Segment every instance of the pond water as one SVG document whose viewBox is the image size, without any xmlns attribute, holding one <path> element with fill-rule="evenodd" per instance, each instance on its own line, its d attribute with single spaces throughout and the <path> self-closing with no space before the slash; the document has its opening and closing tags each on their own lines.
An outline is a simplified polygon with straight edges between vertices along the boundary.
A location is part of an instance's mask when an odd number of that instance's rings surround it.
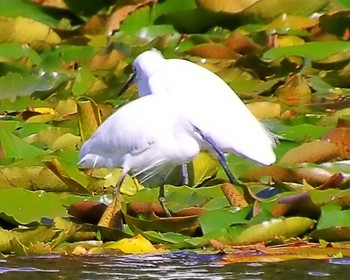
<svg viewBox="0 0 350 280">
<path fill-rule="evenodd" d="M 321 278 L 330 279 L 347 279 L 350 274 L 350 259 L 337 259 L 317 261 L 313 260 L 302 260 L 273 263 L 222 264 L 220 255 L 202 255 L 182 252 L 163 255 L 134 255 L 122 256 L 110 255 L 66 257 L 62 256 L 28 257 L 11 257 L 0 260 L 0 279 L 23 279 L 27 280 L 34 279 L 162 279 L 166 280 L 187 279 L 208 279 L 212 280 L 227 279 L 253 280 L 262 279 L 317 279 Z"/>
</svg>

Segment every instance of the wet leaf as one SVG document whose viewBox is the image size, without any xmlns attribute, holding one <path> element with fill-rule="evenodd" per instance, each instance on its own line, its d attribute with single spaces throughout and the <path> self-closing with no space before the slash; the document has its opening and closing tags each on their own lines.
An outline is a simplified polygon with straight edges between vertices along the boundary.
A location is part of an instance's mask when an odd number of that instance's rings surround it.
<svg viewBox="0 0 350 280">
<path fill-rule="evenodd" d="M 297 236 L 312 228 L 314 224 L 314 221 L 308 218 L 298 217 L 292 217 L 286 218 L 274 219 L 249 227 L 241 232 L 237 237 L 229 237 L 230 239 L 223 243 L 234 245 L 254 244 L 262 242 L 269 242 L 278 239 L 285 239 Z"/>
<path fill-rule="evenodd" d="M 289 246 L 281 246 L 260 248 L 260 250 L 252 250 L 241 253 L 235 254 L 229 254 L 223 257 L 223 261 L 226 263 L 237 263 L 266 262 L 277 262 L 294 260 L 301 259 L 308 259 L 319 260 L 333 258 L 339 256 L 346 256 L 350 253 L 347 248 L 316 247 L 312 244 L 300 244 L 300 246 L 292 244 Z"/>
<path fill-rule="evenodd" d="M 0 228 L 0 251 L 4 253 L 10 253 L 12 250 L 12 240 L 15 239 L 23 245 L 26 246 L 33 244 L 37 242 L 48 242 L 52 240 L 56 234 L 54 226 L 40 226 L 36 227 L 21 229 L 15 229 L 10 231 Z"/>
</svg>

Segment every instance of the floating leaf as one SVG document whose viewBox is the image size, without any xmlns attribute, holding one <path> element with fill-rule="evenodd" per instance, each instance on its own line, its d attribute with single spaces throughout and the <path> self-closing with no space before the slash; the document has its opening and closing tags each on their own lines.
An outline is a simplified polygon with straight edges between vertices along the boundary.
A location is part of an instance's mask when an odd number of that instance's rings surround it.
<svg viewBox="0 0 350 280">
<path fill-rule="evenodd" d="M 4 149 L 5 155 L 7 158 L 22 159 L 29 159 L 33 158 L 47 154 L 47 152 L 25 142 L 16 136 L 3 129 L 0 128 L 0 137 L 3 149 Z"/>
<path fill-rule="evenodd" d="M 34 192 L 18 188 L 12 188 L 8 189 L 0 189 L 0 194 L 3 201 L 0 206 L 1 218 L 15 224 L 23 224 L 25 225 L 33 223 L 40 223 L 43 218 L 50 218 L 52 219 L 58 216 L 65 216 L 67 213 L 61 202 L 56 195 L 40 191 Z"/>
<path fill-rule="evenodd" d="M 67 185 L 73 192 L 86 194 L 89 191 L 85 188 L 88 184 L 88 181 L 86 177 L 83 173 L 79 172 L 77 166 L 72 164 L 69 162 L 58 157 L 52 156 L 44 158 L 43 162 L 50 170 L 58 176 L 61 180 L 67 184 Z"/>
<path fill-rule="evenodd" d="M 121 240 L 108 245 L 107 248 L 118 250 L 124 253 L 141 254 L 153 253 L 157 253 L 158 251 L 150 242 L 141 235 L 137 235 L 137 236 L 127 239 L 123 239 Z"/>
<path fill-rule="evenodd" d="M 281 163 L 296 164 L 296 163 L 311 162 L 317 163 L 324 162 L 334 159 L 340 156 L 340 152 L 337 146 L 327 141 L 312 141 L 314 142 L 305 143 L 295 148 L 290 150 L 281 158 L 279 162 Z"/>
<path fill-rule="evenodd" d="M 263 58 L 268 60 L 272 60 L 276 59 L 280 57 L 295 56 L 300 56 L 305 57 L 311 60 L 317 60 L 322 59 L 336 53 L 342 52 L 350 50 L 350 42 L 338 41 L 326 41 L 324 42 L 310 42 L 303 45 L 282 47 L 278 48 L 271 49 L 264 53 Z"/>
<path fill-rule="evenodd" d="M 298 217 L 292 217 L 288 218 L 273 219 L 269 221 L 264 222 L 260 224 L 254 225 L 241 232 L 237 237 L 234 237 L 225 243 L 233 245 L 237 245 L 254 244 L 262 242 L 268 242 L 272 241 L 276 239 L 285 239 L 297 236 L 312 228 L 314 224 L 314 221 L 308 218 Z"/>
<path fill-rule="evenodd" d="M 1 29 L 0 43 L 9 42 L 13 42 L 32 45 L 34 44 L 38 45 L 38 43 L 42 44 L 44 43 L 53 44 L 57 44 L 61 42 L 61 39 L 55 31 L 44 24 L 28 18 L 21 17 L 17 17 L 14 19 L 4 18 L 0 18 L 0 31 Z"/>
<path fill-rule="evenodd" d="M 36 227 L 22 229 L 15 229 L 10 231 L 0 228 L 0 251 L 4 253 L 9 253 L 13 250 L 11 241 L 15 238 L 24 246 L 28 246 L 37 242 L 49 242 L 53 239 L 57 232 L 55 230 L 54 226 L 40 226 Z"/>
<path fill-rule="evenodd" d="M 83 142 L 84 142 L 91 137 L 91 136 L 99 126 L 102 123 L 101 118 L 97 104 L 92 100 L 84 100 L 80 99 L 77 103 L 78 111 L 78 116 L 80 132 Z"/>
</svg>

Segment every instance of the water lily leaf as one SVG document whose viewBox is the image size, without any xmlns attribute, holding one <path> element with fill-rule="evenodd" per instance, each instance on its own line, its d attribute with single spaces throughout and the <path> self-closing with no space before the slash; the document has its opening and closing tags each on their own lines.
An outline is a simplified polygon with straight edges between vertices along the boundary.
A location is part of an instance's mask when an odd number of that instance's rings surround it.
<svg viewBox="0 0 350 280">
<path fill-rule="evenodd" d="M 41 226 L 23 229 L 15 229 L 10 231 L 0 228 L 0 251 L 4 253 L 9 253 L 13 250 L 11 241 L 15 238 L 24 246 L 28 246 L 37 242 L 49 242 L 53 239 L 57 232 L 56 231 L 54 225 L 50 226 Z"/>
<path fill-rule="evenodd" d="M 241 76 L 232 80 L 229 84 L 239 95 L 243 97 L 248 96 L 246 97 L 256 96 L 261 94 L 265 92 L 269 92 L 276 84 L 280 82 L 280 79 L 273 79 L 265 81 L 263 81 L 255 79 L 247 79 Z"/>
<path fill-rule="evenodd" d="M 350 252 L 347 248 L 318 247 L 316 247 L 312 244 L 305 244 L 295 245 L 291 244 L 286 246 L 266 247 L 263 248 L 264 253 L 259 252 L 257 253 L 255 249 L 246 251 L 244 254 L 228 254 L 223 257 L 224 263 L 249 263 L 274 262 L 287 261 L 301 259 L 305 259 L 320 260 L 332 258 L 336 256 L 348 256 Z"/>
<path fill-rule="evenodd" d="M 32 45 L 34 44 L 37 48 L 40 41 L 40 45 L 44 43 L 53 44 L 57 44 L 61 42 L 61 40 L 57 33 L 49 27 L 42 23 L 36 21 L 32 19 L 21 17 L 16 17 L 15 19 L 5 18 L 0 18 L 0 28 L 1 32 L 0 41 L 1 43 L 8 42 L 13 42 Z"/>
<path fill-rule="evenodd" d="M 335 53 L 345 52 L 350 50 L 350 42 L 338 41 L 327 41 L 323 42 L 309 42 L 302 45 L 295 46 L 291 46 L 276 48 L 271 49 L 264 53 L 263 58 L 267 60 L 272 60 L 276 59 L 280 57 L 295 56 L 300 56 L 305 57 L 311 60 L 319 60 L 327 57 Z"/>
<path fill-rule="evenodd" d="M 31 18 L 38 21 L 48 25 L 52 27 L 57 27 L 63 15 L 59 11 L 46 8 L 34 2 L 23 0 L 0 0 L 0 4 L 3 8 L 0 12 L 0 16 L 16 18 L 21 16 L 24 17 Z M 27 30 L 26 26 L 23 30 Z"/>
<path fill-rule="evenodd" d="M 128 208 L 123 208 L 123 212 L 126 223 L 128 224 L 130 228 L 137 228 L 143 231 L 152 231 L 167 232 L 169 231 L 189 235 L 193 235 L 198 226 L 198 217 L 205 211 L 198 208 L 189 209 L 190 211 L 184 209 L 176 213 L 173 213 L 173 216 L 164 218 L 158 216 L 153 212 L 153 208 L 144 208 L 146 212 L 139 217 L 134 216 L 132 212 L 129 213 L 130 206 L 128 204 Z"/>
<path fill-rule="evenodd" d="M 238 55 L 231 49 L 225 46 L 220 44 L 209 43 L 207 44 L 201 44 L 193 47 L 187 50 L 186 52 L 194 56 L 205 57 L 205 58 L 226 59 L 234 59 L 238 58 Z"/>
<path fill-rule="evenodd" d="M 150 241 L 149 241 L 141 235 L 139 234 L 134 237 L 120 240 L 108 245 L 106 248 L 108 248 L 118 250 L 124 253 L 140 254 L 155 253 L 159 252 L 151 243 Z"/>
<path fill-rule="evenodd" d="M 59 150 L 63 149 L 70 150 L 76 150 L 76 146 L 77 147 L 81 145 L 81 138 L 71 133 L 66 133 L 68 129 L 64 129 L 59 127 L 54 127 L 56 128 L 43 129 L 38 133 L 24 139 L 25 140 L 30 143 L 36 142 L 40 142 L 44 143 L 49 149 L 54 150 Z"/>
<path fill-rule="evenodd" d="M 312 219 L 301 217 L 292 217 L 288 218 L 284 218 L 274 219 L 255 225 L 249 227 L 243 231 L 237 236 L 231 238 L 224 243 L 235 245 L 239 245 L 254 244 L 262 242 L 269 242 L 273 240 L 280 239 L 286 239 L 298 236 L 313 227 L 314 223 Z"/>
<path fill-rule="evenodd" d="M 322 140 L 326 140 L 336 145 L 340 151 L 341 157 L 344 158 L 350 158 L 350 128 L 339 127 L 331 131 L 322 137 Z"/>
<path fill-rule="evenodd" d="M 319 1 L 315 0 L 309 1 L 307 3 L 301 0 L 294 1 L 284 0 L 281 1 L 277 0 L 262 0 L 257 2 L 246 9 L 242 14 L 246 17 L 251 17 L 262 20 L 271 20 L 284 13 L 291 15 L 308 16 L 314 12 L 318 11 L 327 5 L 329 3 L 325 0 Z M 275 7 L 272 10 L 271 7 Z"/>
<path fill-rule="evenodd" d="M 32 145 L 25 142 L 21 139 L 11 133 L 10 133 L 4 129 L 0 129 L 0 137 L 2 145 L 5 155 L 8 158 L 21 159 L 29 159 L 34 158 L 39 156 L 43 156 L 48 153 L 47 152 Z"/>
<path fill-rule="evenodd" d="M 247 207 L 235 212 L 229 209 L 222 209 L 214 211 L 209 211 L 201 216 L 199 220 L 203 234 L 207 234 L 211 232 L 217 231 L 221 229 L 226 228 L 232 225 L 239 224 L 247 224 L 247 217 L 252 208 Z"/>
<path fill-rule="evenodd" d="M 166 243 L 167 247 L 174 249 L 199 248 L 208 244 L 208 240 L 204 237 L 189 237 L 185 235 L 178 233 L 169 232 L 163 233 L 152 231 L 143 231 L 145 232 L 140 232 L 140 233 L 153 243 Z"/>
<path fill-rule="evenodd" d="M 350 210 L 342 210 L 342 206 L 334 204 L 328 204 L 330 205 L 326 205 L 321 208 L 322 213 L 317 225 L 317 229 L 319 230 L 328 228 L 333 227 L 350 227 Z"/>
<path fill-rule="evenodd" d="M 88 181 L 86 177 L 83 173 L 78 170 L 77 166 L 61 158 L 54 156 L 47 156 L 43 161 L 44 164 L 55 174 L 70 188 L 72 192 L 85 194 L 89 191 L 85 188 L 88 186 Z"/>
<path fill-rule="evenodd" d="M 27 58 L 31 59 L 34 64 L 40 64 L 42 60 L 40 56 L 36 51 L 29 47 L 29 46 L 16 43 L 3 43 L 1 44 L 0 45 L 0 57 L 10 58 L 17 59 L 24 57 L 29 57 Z"/>
<path fill-rule="evenodd" d="M 265 101 L 261 101 L 259 102 L 254 102 L 246 104 L 249 109 L 253 114 L 256 118 L 260 119 L 275 118 L 279 117 L 281 113 L 281 105 L 278 103 Z"/>
<path fill-rule="evenodd" d="M 88 99 L 89 100 L 80 99 L 77 101 L 78 113 L 78 118 L 79 122 L 80 134 L 82 138 L 83 143 L 84 142 L 91 137 L 91 136 L 96 130 L 102 122 L 98 107 L 96 103 L 92 100 Z"/>
<path fill-rule="evenodd" d="M 248 206 L 247 200 L 245 199 L 245 195 L 244 190 L 240 190 L 243 188 L 240 188 L 236 185 L 235 185 L 228 183 L 224 183 L 221 187 L 222 190 L 225 195 L 231 206 L 236 207 L 243 208 L 247 206 Z"/>
<path fill-rule="evenodd" d="M 210 10 L 214 12 L 220 12 L 234 14 L 241 12 L 248 8 L 250 6 L 257 2 L 259 2 L 258 0 L 240 1 L 233 1 L 235 2 L 224 0 L 215 1 L 205 0 L 198 0 L 198 6 L 202 8 Z"/>
<path fill-rule="evenodd" d="M 34 166 L 33 160 L 30 160 L 29 163 L 23 163 L 23 166 L 12 166 L 6 167 L 1 169 L 0 174 L 0 184 L 1 188 L 11 188 L 15 187 L 29 189 L 33 189 L 49 191 L 55 191 L 59 192 L 68 191 L 69 189 L 52 171 L 42 166 Z"/>
<path fill-rule="evenodd" d="M 331 204 L 329 203 L 336 204 L 337 204 L 341 206 L 348 207 L 350 204 L 350 193 L 349 189 L 342 190 L 336 189 L 327 189 L 325 190 L 311 190 L 310 192 L 310 196 L 313 202 L 318 205 Z M 333 209 L 332 207 L 331 210 Z"/>
<path fill-rule="evenodd" d="M 319 22 L 320 26 L 324 31 L 328 33 L 335 34 L 340 37 L 341 37 L 345 36 L 346 32 L 346 30 L 350 30 L 349 20 L 350 14 L 349 10 L 339 10 L 341 11 L 336 11 L 331 13 L 327 13 L 323 15 L 319 18 Z"/>
<path fill-rule="evenodd" d="M 210 154 L 212 153 L 205 152 L 201 152 L 194 160 L 192 164 L 193 169 L 191 170 L 190 168 L 189 173 L 190 181 L 192 181 L 192 186 L 194 187 L 198 186 L 204 182 L 206 180 L 212 177 L 217 173 L 218 167 L 218 161 Z M 192 174 L 193 171 L 193 176 Z"/>
<path fill-rule="evenodd" d="M 303 30 L 314 26 L 319 22 L 316 18 L 287 14 L 283 14 L 278 17 L 266 25 L 265 29 L 268 30 L 274 29 L 275 30 L 282 31 L 286 31 L 291 29 L 298 30 Z"/>
<path fill-rule="evenodd" d="M 289 206 L 288 210 L 283 214 L 285 215 L 293 215 L 307 217 L 316 219 L 319 218 L 319 217 L 321 213 L 320 206 L 315 204 L 312 200 L 308 191 L 304 191 L 299 193 L 285 196 L 277 200 L 279 206 L 280 205 L 287 205 Z"/>
<path fill-rule="evenodd" d="M 283 102 L 290 105 L 306 105 L 310 103 L 311 101 L 311 89 L 307 82 L 303 77 L 298 74 L 296 74 L 291 77 L 285 84 L 277 89 L 275 93 L 278 98 Z"/>
<path fill-rule="evenodd" d="M 331 55 L 323 59 L 315 61 L 312 62 L 312 67 L 317 69 L 326 70 L 338 70 L 344 68 L 350 61 L 350 51 L 344 51 L 346 52 L 336 53 Z"/>
<path fill-rule="evenodd" d="M 284 163 L 293 164 L 307 162 L 311 162 L 316 163 L 325 162 L 336 158 L 340 156 L 340 151 L 336 145 L 327 141 L 312 141 L 314 142 L 305 143 L 297 147 L 290 150 L 280 159 L 279 163 Z"/>
<path fill-rule="evenodd" d="M 0 99 L 12 99 L 21 96 L 31 95 L 31 94 L 35 93 L 39 94 L 41 92 L 45 93 L 50 91 L 54 89 L 68 78 L 64 75 L 53 73 L 44 73 L 37 75 L 27 75 L 23 76 L 18 73 L 8 73 L 8 74 L 0 78 L 0 88 L 1 92 Z"/>
<path fill-rule="evenodd" d="M 119 30 L 127 32 L 129 34 L 134 34 L 140 30 L 142 28 L 153 24 L 151 10 L 149 6 L 145 6 L 134 10 L 134 12 L 127 17 L 125 19 L 122 23 Z"/>
<path fill-rule="evenodd" d="M 53 219 L 57 216 L 63 216 L 67 215 L 66 209 L 63 207 L 61 202 L 56 195 L 40 191 L 33 192 L 19 188 L 11 188 L 9 189 L 0 189 L 0 194 L 3 201 L 0 206 L 1 218 L 11 223 L 26 225 L 32 223 L 40 223 L 43 218 L 49 218 Z"/>
<path fill-rule="evenodd" d="M 348 87 L 350 83 L 349 84 L 350 68 L 350 64 L 349 62 L 346 66 L 339 70 L 329 71 L 326 74 L 323 78 L 325 81 L 333 86 L 344 87 Z"/>
<path fill-rule="evenodd" d="M 80 69 L 79 67 L 78 73 L 73 86 L 72 91 L 74 95 L 79 96 L 80 96 L 87 92 L 94 84 L 97 80 L 97 78 L 90 72 L 86 69 L 82 67 Z"/>
<path fill-rule="evenodd" d="M 280 130 L 278 131 L 278 135 L 284 136 L 283 137 L 283 139 L 287 140 L 296 141 L 298 142 L 307 140 L 312 139 L 318 139 L 330 131 L 333 128 L 318 125 L 312 124 L 307 123 L 307 120 L 301 120 L 305 123 L 297 124 L 293 124 L 290 126 L 282 126 Z"/>
</svg>

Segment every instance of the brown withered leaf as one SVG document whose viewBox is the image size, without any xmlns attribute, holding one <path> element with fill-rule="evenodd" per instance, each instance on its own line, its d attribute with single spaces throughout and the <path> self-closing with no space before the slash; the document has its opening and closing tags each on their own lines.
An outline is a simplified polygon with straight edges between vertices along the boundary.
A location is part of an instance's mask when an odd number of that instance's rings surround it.
<svg viewBox="0 0 350 280">
<path fill-rule="evenodd" d="M 229 183 L 224 183 L 221 187 L 222 190 L 229 202 L 231 206 L 234 206 L 243 208 L 249 205 L 245 199 L 243 194 L 233 185 Z"/>
<path fill-rule="evenodd" d="M 335 173 L 326 180 L 322 185 L 317 188 L 320 190 L 324 190 L 332 188 L 339 188 L 343 183 L 347 181 L 347 180 L 343 174 L 338 172 L 339 173 Z"/>
<path fill-rule="evenodd" d="M 234 52 L 242 54 L 253 54 L 251 53 L 258 54 L 262 49 L 262 47 L 257 44 L 253 41 L 245 34 L 241 31 L 234 31 L 226 40 L 226 46 L 234 51 Z"/>
<path fill-rule="evenodd" d="M 295 148 L 291 149 L 280 159 L 279 163 L 292 164 L 311 162 L 316 163 L 326 162 L 330 160 L 338 158 L 340 155 L 340 151 L 336 145 L 327 141 L 314 141 L 305 143 Z"/>
<path fill-rule="evenodd" d="M 336 145 L 340 151 L 340 155 L 342 159 L 346 159 L 350 158 L 350 128 L 342 127 L 338 127 L 328 133 L 322 137 L 322 140 L 326 140 Z"/>
<path fill-rule="evenodd" d="M 157 0 L 140 0 L 142 1 L 137 1 L 138 3 L 120 6 L 116 6 L 112 14 L 111 15 L 107 24 L 107 29 L 108 33 L 110 33 L 115 30 L 119 30 L 122 21 L 125 20 L 130 13 L 134 12 L 137 8 L 148 5 L 149 4 L 153 4 L 157 2 Z"/>
<path fill-rule="evenodd" d="M 208 43 L 204 43 L 206 44 L 201 44 L 194 47 L 186 51 L 190 54 L 196 56 L 208 58 L 223 59 L 237 59 L 241 56 L 240 55 L 236 53 L 231 49 L 230 48 L 220 44 Z"/>
<path fill-rule="evenodd" d="M 300 183 L 304 180 L 308 182 L 307 183 L 313 186 L 319 186 L 326 183 L 332 176 L 331 172 L 323 168 L 317 167 L 300 167 L 302 168 L 297 168 L 293 169 L 296 175 L 300 180 L 296 182 Z"/>
<path fill-rule="evenodd" d="M 285 182 L 299 182 L 299 177 L 296 175 L 294 170 L 289 168 L 277 166 L 264 166 L 249 171 L 245 173 L 240 176 L 240 179 L 245 182 L 251 181 L 256 182 L 260 181 L 261 178 L 267 176 L 271 176 L 273 180 L 277 180 Z"/>
</svg>

